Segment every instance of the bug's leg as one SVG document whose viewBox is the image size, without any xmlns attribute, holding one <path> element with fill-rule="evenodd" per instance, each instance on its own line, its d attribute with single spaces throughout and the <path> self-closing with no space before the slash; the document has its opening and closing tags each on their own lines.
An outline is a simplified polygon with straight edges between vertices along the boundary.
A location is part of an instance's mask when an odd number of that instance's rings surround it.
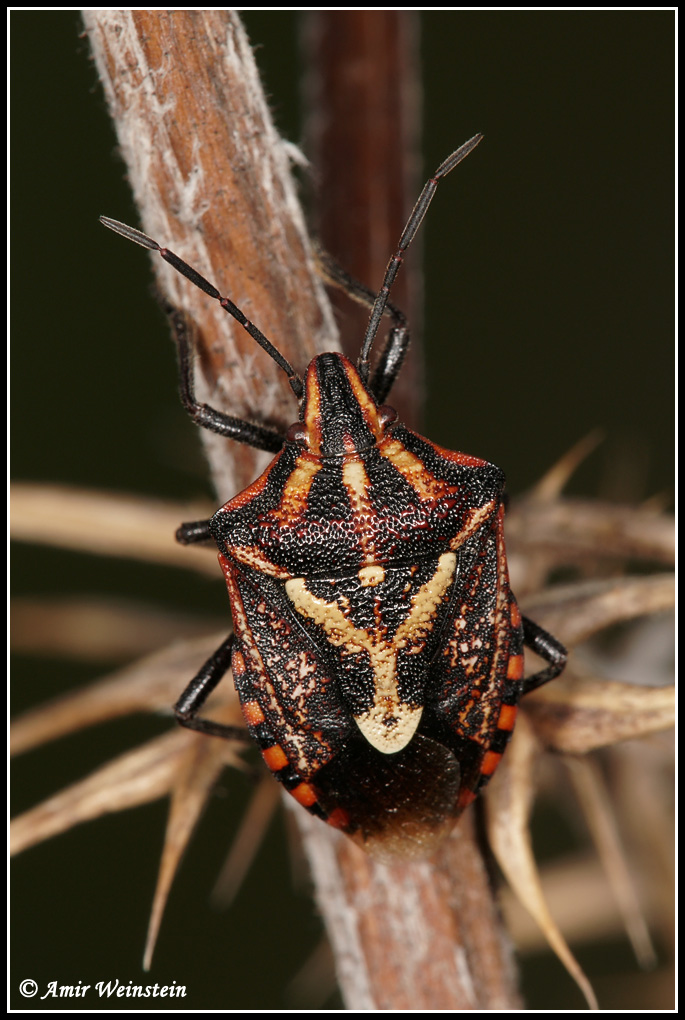
<svg viewBox="0 0 685 1020">
<path fill-rule="evenodd" d="M 165 308 L 171 324 L 178 350 L 180 395 L 185 409 L 196 424 L 220 435 L 251 446 L 271 452 L 278 452 L 283 446 L 284 439 L 277 430 L 255 424 L 226 414 L 206 404 L 198 402 L 195 396 L 193 380 L 193 366 L 194 330 L 191 322 L 185 314 L 167 304 Z"/>
<path fill-rule="evenodd" d="M 397 306 L 388 301 L 382 313 L 390 318 L 393 324 L 385 343 L 369 385 L 370 390 L 379 405 L 384 403 L 401 369 L 409 344 L 410 338 L 406 316 Z M 319 247 L 315 250 L 320 271 L 326 281 L 342 290 L 353 300 L 367 308 L 372 309 L 376 298 L 376 294 L 349 274 L 326 252 Z"/>
<path fill-rule="evenodd" d="M 205 663 L 188 685 L 174 708 L 178 722 L 183 726 L 208 735 L 234 740 L 249 742 L 247 731 L 241 727 L 226 725 L 197 716 L 197 712 L 201 709 L 206 700 L 224 676 L 230 665 L 234 636 L 232 633 Z"/>
<path fill-rule="evenodd" d="M 210 519 L 184 523 L 180 525 L 175 534 L 176 541 L 183 545 L 202 544 L 213 542 L 213 538 L 209 529 Z"/>
<path fill-rule="evenodd" d="M 527 617 L 522 615 L 524 638 L 524 644 L 550 664 L 547 668 L 534 674 L 523 681 L 521 692 L 524 695 L 538 688 L 559 675 L 565 667 L 568 655 L 566 648 L 546 631 Z"/>
</svg>

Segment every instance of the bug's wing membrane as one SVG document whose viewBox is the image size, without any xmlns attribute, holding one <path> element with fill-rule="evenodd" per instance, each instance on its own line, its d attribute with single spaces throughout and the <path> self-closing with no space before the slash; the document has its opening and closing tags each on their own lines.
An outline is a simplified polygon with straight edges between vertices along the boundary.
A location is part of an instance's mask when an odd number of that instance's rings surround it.
<svg viewBox="0 0 685 1020">
<path fill-rule="evenodd" d="M 431 719 L 451 732 L 444 737 L 461 762 L 462 776 L 457 808 L 459 812 L 471 802 L 499 764 L 514 725 L 523 672 L 523 634 L 519 610 L 509 587 L 503 536 L 503 509 L 482 533 L 466 545 L 463 558 L 466 564 L 451 620 L 435 664 L 435 697 Z"/>
<path fill-rule="evenodd" d="M 431 852 L 452 828 L 456 815 L 461 773 L 459 764 L 452 752 L 438 741 L 418 733 L 400 753 L 389 755 L 382 755 L 359 734 L 348 741 L 342 752 L 315 776 L 318 798 L 330 823 L 343 830 L 376 859 L 423 857 Z"/>
</svg>

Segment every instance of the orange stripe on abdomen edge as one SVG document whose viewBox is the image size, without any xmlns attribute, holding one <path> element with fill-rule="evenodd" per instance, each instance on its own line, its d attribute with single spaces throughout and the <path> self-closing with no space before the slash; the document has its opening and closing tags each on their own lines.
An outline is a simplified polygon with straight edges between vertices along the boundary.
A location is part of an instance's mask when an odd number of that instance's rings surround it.
<svg viewBox="0 0 685 1020">
<path fill-rule="evenodd" d="M 494 773 L 502 758 L 502 754 L 494 751 L 488 751 L 484 756 L 480 769 L 481 774 L 485 776 L 490 776 Z"/>
<path fill-rule="evenodd" d="M 518 709 L 516 706 L 503 704 L 501 707 L 497 725 L 498 729 L 506 731 L 512 731 L 514 727 Z"/>
<path fill-rule="evenodd" d="M 259 704 L 257 701 L 251 701 L 242 705 L 242 710 L 244 718 L 248 726 L 257 726 L 264 722 L 265 717 Z"/>
<path fill-rule="evenodd" d="M 515 655 L 510 657 L 507 668 L 507 679 L 517 681 L 523 677 L 524 667 L 524 659 L 523 655 Z"/>
<path fill-rule="evenodd" d="M 269 769 L 274 772 L 278 772 L 289 764 L 288 758 L 280 745 L 275 744 L 270 747 L 262 750 L 262 756 Z"/>
<path fill-rule="evenodd" d="M 318 798 L 316 791 L 309 783 L 303 782 L 288 792 L 300 804 L 305 807 L 309 807 L 313 804 L 317 802 Z"/>
</svg>

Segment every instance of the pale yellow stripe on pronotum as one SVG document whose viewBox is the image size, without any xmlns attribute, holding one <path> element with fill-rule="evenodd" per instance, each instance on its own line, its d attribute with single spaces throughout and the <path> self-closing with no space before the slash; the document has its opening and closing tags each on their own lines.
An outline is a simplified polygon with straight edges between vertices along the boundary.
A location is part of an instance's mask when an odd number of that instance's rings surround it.
<svg viewBox="0 0 685 1020">
<path fill-rule="evenodd" d="M 285 524 L 291 524 L 302 516 L 306 510 L 311 486 L 316 475 L 321 469 L 322 465 L 320 460 L 308 455 L 303 455 L 297 458 L 295 465 L 283 488 L 279 506 L 270 512 L 275 521 Z"/>
<path fill-rule="evenodd" d="M 419 457 L 410 451 L 397 439 L 392 439 L 379 445 L 379 453 L 386 458 L 413 489 L 422 502 L 430 501 L 443 498 L 453 493 L 456 489 L 444 480 L 433 475 Z M 457 549 L 481 527 L 493 514 L 497 508 L 497 502 L 492 500 L 481 507 L 473 508 L 465 515 L 463 525 L 458 534 L 450 543 L 452 549 Z M 456 464 L 462 461 L 466 464 L 474 458 L 453 455 Z M 440 451 L 445 454 L 450 451 Z"/>
<path fill-rule="evenodd" d="M 378 515 L 369 499 L 368 493 L 370 485 L 370 481 L 363 460 L 350 458 L 344 461 L 342 471 L 342 481 L 348 496 L 353 514 L 358 518 L 373 519 Z M 356 532 L 361 546 L 365 564 L 371 562 L 374 558 L 376 546 L 374 533 L 360 527 Z"/>
<path fill-rule="evenodd" d="M 379 451 L 393 466 L 412 487 L 422 501 L 430 500 L 442 497 L 449 493 L 451 487 L 442 479 L 436 478 L 427 468 L 420 458 L 411 452 L 397 439 L 390 439 L 379 446 Z"/>
</svg>

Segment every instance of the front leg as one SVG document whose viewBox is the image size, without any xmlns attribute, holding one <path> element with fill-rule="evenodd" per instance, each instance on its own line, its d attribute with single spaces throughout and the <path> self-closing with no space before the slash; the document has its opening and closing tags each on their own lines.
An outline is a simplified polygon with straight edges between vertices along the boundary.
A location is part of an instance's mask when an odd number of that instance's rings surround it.
<svg viewBox="0 0 685 1020">
<path fill-rule="evenodd" d="M 183 545 L 202 544 L 214 541 L 209 528 L 210 520 L 208 519 L 192 522 L 187 522 L 180 525 L 175 534 L 176 541 Z"/>
<path fill-rule="evenodd" d="M 195 396 L 193 378 L 193 352 L 195 345 L 194 335 L 195 331 L 191 321 L 184 313 L 165 303 L 164 307 L 169 319 L 177 346 L 179 367 L 179 384 L 181 400 L 189 415 L 197 425 L 220 435 L 259 449 L 274 453 L 279 452 L 283 446 L 283 437 L 274 429 L 231 416 L 197 400 Z"/>
<path fill-rule="evenodd" d="M 197 716 L 197 712 L 201 709 L 206 700 L 219 683 L 229 668 L 234 635 L 230 634 L 226 639 L 206 662 L 190 682 L 174 707 L 178 722 L 183 726 L 204 734 L 218 737 L 229 740 L 238 740 L 246 743 L 250 742 L 247 731 L 241 727 L 223 724 Z"/>
</svg>

